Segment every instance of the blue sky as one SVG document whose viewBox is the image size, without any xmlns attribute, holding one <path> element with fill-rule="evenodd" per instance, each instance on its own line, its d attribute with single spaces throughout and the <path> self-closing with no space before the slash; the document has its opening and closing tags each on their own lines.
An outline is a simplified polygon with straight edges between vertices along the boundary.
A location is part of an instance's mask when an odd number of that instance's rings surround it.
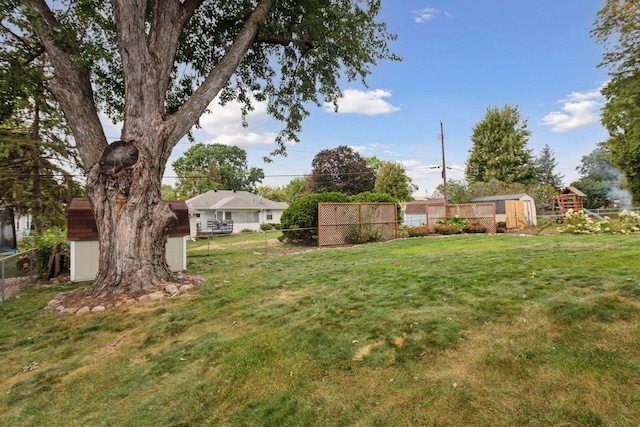
<svg viewBox="0 0 640 427">
<path fill-rule="evenodd" d="M 449 0 L 383 0 L 381 19 L 387 22 L 390 31 L 399 37 L 390 48 L 403 58 L 403 62 L 383 62 L 373 69 L 366 88 L 358 83 L 346 83 L 338 114 L 330 108 L 312 108 L 310 117 L 304 121 L 299 144 L 288 147 L 288 157 L 275 157 L 273 163 L 266 164 L 260 159 L 275 147 L 274 138 L 280 125 L 268 118 L 264 106 L 260 106 L 249 117 L 249 128 L 241 128 L 239 110 L 232 105 L 223 109 L 212 104 L 212 113 L 201 118 L 203 128 L 195 133 L 197 142 L 234 144 L 247 150 L 250 166 L 263 168 L 266 176 L 262 184 L 281 187 L 295 176 L 310 174 L 312 158 L 318 151 L 344 145 L 352 146 L 363 156 L 375 156 L 383 160 L 401 162 L 419 189 L 414 195 L 431 194 L 442 181 L 440 170 L 431 166 L 441 165 L 440 120 L 444 127 L 447 173 L 448 179 L 462 179 L 464 166 L 472 144 L 470 138 L 473 126 L 483 119 L 488 107 L 517 105 L 532 134 L 528 144 L 536 156 L 546 143 L 551 147 L 558 163 L 557 171 L 565 176 L 565 185 L 578 178 L 576 170 L 582 156 L 589 154 L 608 135 L 600 123 L 600 110 L 604 101 L 599 91 L 608 78 L 606 70 L 597 68 L 603 50 L 589 34 L 602 3 L 598 0 L 494 0 L 487 1 Z M 171 164 L 191 146 L 186 140 L 178 144 L 168 164 L 165 182 L 173 183 Z"/>
</svg>

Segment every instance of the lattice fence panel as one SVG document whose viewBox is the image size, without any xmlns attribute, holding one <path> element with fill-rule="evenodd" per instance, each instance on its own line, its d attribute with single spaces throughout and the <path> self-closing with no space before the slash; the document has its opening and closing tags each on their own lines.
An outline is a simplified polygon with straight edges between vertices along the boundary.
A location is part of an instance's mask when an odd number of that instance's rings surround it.
<svg viewBox="0 0 640 427">
<path fill-rule="evenodd" d="M 446 215 L 445 212 L 445 207 L 441 205 L 427 205 L 427 224 L 430 230 L 434 232 L 436 223 L 439 219 L 452 218 L 457 216 L 466 220 L 470 223 L 477 223 L 486 227 L 488 233 L 496 233 L 495 204 L 491 203 L 481 203 L 479 204 L 458 204 L 446 205 Z"/>
<path fill-rule="evenodd" d="M 319 203 L 318 208 L 318 238 L 319 246 L 339 245 L 349 243 L 349 237 L 358 232 L 363 238 L 366 233 L 380 234 L 382 241 L 391 240 L 397 238 L 397 212 L 395 203 Z"/>
</svg>

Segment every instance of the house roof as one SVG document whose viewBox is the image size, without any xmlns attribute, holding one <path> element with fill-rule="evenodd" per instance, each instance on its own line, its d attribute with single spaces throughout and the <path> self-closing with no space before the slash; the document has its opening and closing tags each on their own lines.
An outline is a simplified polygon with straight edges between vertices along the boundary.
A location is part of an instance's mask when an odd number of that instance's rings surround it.
<svg viewBox="0 0 640 427">
<path fill-rule="evenodd" d="M 444 199 L 442 198 L 440 199 L 414 200 L 406 204 L 405 210 L 405 214 L 419 214 L 426 215 L 426 205 L 444 205 Z"/>
<path fill-rule="evenodd" d="M 254 210 L 258 209 L 277 210 L 283 210 L 289 207 L 287 203 L 274 202 L 263 197 L 249 192 L 243 191 L 212 190 L 187 200 L 186 203 L 190 211 L 215 210 Z"/>
<path fill-rule="evenodd" d="M 529 195 L 525 193 L 518 193 L 520 194 L 498 195 L 478 197 L 471 200 L 473 202 L 490 202 L 494 201 L 513 200 L 519 200 Z"/>
</svg>

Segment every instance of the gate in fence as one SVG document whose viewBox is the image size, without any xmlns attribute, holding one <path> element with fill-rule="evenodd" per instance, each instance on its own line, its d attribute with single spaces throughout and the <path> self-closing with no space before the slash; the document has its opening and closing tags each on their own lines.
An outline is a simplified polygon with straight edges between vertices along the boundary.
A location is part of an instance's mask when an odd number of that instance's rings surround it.
<svg viewBox="0 0 640 427">
<path fill-rule="evenodd" d="M 359 242 L 376 241 L 384 241 L 396 239 L 398 235 L 397 218 L 397 208 L 395 203 L 318 203 L 318 243 L 320 247 Z"/>
</svg>

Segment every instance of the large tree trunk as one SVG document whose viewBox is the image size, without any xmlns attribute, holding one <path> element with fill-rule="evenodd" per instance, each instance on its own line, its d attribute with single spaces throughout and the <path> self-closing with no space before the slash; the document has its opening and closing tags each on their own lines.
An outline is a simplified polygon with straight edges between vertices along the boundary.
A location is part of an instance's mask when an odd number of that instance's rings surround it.
<svg viewBox="0 0 640 427">
<path fill-rule="evenodd" d="M 92 289 L 94 297 L 103 293 L 121 293 L 153 288 L 170 279 L 171 273 L 166 262 L 165 249 L 169 230 L 176 220 L 176 216 L 168 204 L 160 199 L 160 187 L 163 168 L 147 155 L 142 145 L 135 142 L 119 142 L 109 145 L 99 167 L 93 168 L 89 175 L 88 197 L 92 205 L 98 227 L 100 252 L 98 273 Z M 114 146 L 124 150 L 116 150 L 114 155 Z"/>
</svg>

